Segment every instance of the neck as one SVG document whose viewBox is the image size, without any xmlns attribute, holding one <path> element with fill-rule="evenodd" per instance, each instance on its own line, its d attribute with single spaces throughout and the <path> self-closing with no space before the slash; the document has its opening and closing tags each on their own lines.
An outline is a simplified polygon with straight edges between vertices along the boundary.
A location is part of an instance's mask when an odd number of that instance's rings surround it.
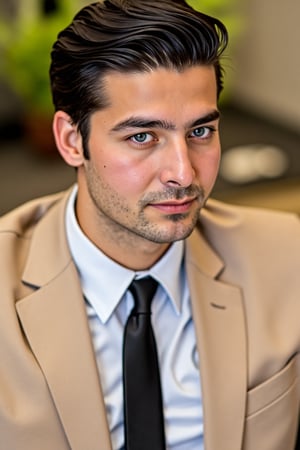
<svg viewBox="0 0 300 450">
<path fill-rule="evenodd" d="M 138 271 L 150 269 L 163 255 L 169 247 L 169 245 L 162 246 L 157 244 L 151 248 L 148 246 L 139 246 L 135 244 L 131 245 L 123 245 L 119 242 L 115 242 L 116 246 L 112 245 L 107 246 L 100 243 L 99 244 L 95 243 L 100 250 L 104 253 L 110 258 L 119 264 L 131 270 Z"/>
</svg>

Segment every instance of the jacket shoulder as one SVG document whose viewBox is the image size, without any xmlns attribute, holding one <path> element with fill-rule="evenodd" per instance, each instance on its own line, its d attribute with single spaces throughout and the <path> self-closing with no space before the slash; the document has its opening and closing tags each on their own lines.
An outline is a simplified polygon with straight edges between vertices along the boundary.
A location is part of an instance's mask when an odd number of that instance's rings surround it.
<svg viewBox="0 0 300 450">
<path fill-rule="evenodd" d="M 27 236 L 34 227 L 53 206 L 63 199 L 67 192 L 60 192 L 62 193 L 53 194 L 35 199 L 27 202 L 7 213 L 0 218 L 0 238 L 8 234 L 13 234 L 18 237 Z"/>
<path fill-rule="evenodd" d="M 5 296 L 8 298 L 12 296 L 18 296 L 17 292 L 22 291 L 22 285 L 21 281 L 22 275 L 32 244 L 33 238 L 40 226 L 49 221 L 51 226 L 57 223 L 56 219 L 51 219 L 51 211 L 53 211 L 55 217 L 62 217 L 61 210 L 63 214 L 64 205 L 67 200 L 68 196 L 67 192 L 47 196 L 30 201 L 15 209 L 0 218 L 0 274 L 1 298 Z M 45 231 L 43 240 L 39 244 L 39 251 L 42 251 L 47 242 L 49 235 Z"/>
<path fill-rule="evenodd" d="M 299 268 L 300 262 L 300 222 L 299 218 L 296 214 L 265 209 L 232 205 L 214 200 L 209 200 L 201 212 L 200 217 L 199 226 L 202 233 L 210 244 L 221 258 L 225 261 L 229 261 L 233 264 L 243 265 L 249 259 L 257 263 L 258 258 L 263 261 L 282 260 L 280 265 L 286 263 L 288 267 L 295 263 Z"/>
<path fill-rule="evenodd" d="M 209 199 L 202 211 L 200 217 L 200 223 L 206 228 L 218 229 L 228 233 L 242 231 L 256 232 L 271 233 L 278 228 L 288 229 L 292 228 L 296 231 L 300 232 L 300 222 L 299 218 L 295 213 L 273 210 L 265 208 L 258 208 L 246 206 L 241 206 L 229 204 L 213 199 Z"/>
</svg>

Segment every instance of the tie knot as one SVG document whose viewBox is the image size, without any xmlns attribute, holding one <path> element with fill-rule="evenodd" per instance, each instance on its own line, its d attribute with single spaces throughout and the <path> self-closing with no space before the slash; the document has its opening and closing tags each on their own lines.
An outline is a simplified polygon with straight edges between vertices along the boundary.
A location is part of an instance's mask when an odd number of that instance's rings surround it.
<svg viewBox="0 0 300 450">
<path fill-rule="evenodd" d="M 133 314 L 151 314 L 151 303 L 157 288 L 158 282 L 151 277 L 146 277 L 141 279 L 133 281 L 129 287 L 134 299 L 134 305 Z"/>
</svg>

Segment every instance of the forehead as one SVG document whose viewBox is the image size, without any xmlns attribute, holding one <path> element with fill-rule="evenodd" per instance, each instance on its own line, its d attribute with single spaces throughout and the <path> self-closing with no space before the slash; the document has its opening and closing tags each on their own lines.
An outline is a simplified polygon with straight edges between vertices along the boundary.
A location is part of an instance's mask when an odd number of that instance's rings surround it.
<svg viewBox="0 0 300 450">
<path fill-rule="evenodd" d="M 103 83 L 109 107 L 105 108 L 106 113 L 111 112 L 119 116 L 123 114 L 154 114 L 174 113 L 179 112 L 183 113 L 188 110 L 198 109 L 203 110 L 216 108 L 217 100 L 217 90 L 215 70 L 213 66 L 194 66 L 181 71 L 161 68 L 146 72 L 124 73 L 111 72 L 104 77 Z"/>
</svg>

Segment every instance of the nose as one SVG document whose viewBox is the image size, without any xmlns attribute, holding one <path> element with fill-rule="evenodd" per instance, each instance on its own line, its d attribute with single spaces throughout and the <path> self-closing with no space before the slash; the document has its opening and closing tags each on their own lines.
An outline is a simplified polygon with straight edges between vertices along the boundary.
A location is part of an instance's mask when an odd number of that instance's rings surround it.
<svg viewBox="0 0 300 450">
<path fill-rule="evenodd" d="M 165 185 L 174 185 L 182 187 L 186 187 L 190 186 L 193 182 L 195 178 L 195 170 L 193 166 L 191 150 L 189 148 L 186 141 L 182 139 L 170 142 L 168 147 L 163 150 L 164 155 L 163 160 L 161 164 L 160 181 Z"/>
</svg>

